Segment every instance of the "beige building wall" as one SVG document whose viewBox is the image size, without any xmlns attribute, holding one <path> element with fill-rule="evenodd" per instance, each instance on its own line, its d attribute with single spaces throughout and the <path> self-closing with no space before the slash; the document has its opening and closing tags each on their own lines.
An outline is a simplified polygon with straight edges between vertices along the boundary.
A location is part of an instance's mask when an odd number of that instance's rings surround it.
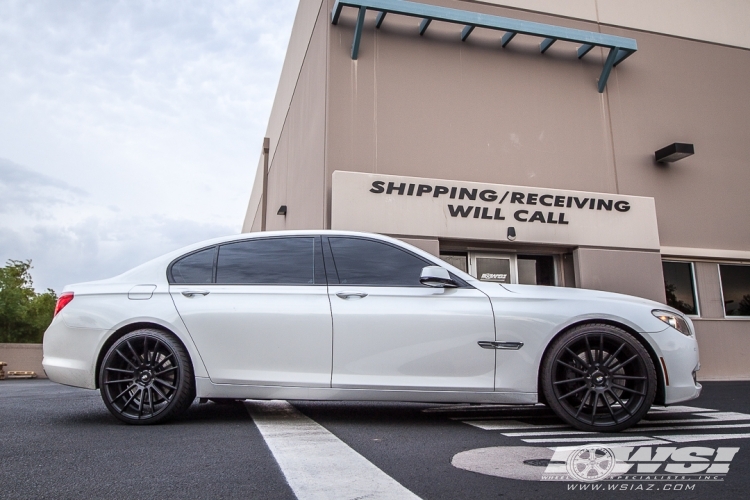
<svg viewBox="0 0 750 500">
<path fill-rule="evenodd" d="M 335 170 L 342 170 L 603 192 L 616 192 L 612 147 L 607 126 L 609 119 L 603 96 L 596 91 L 596 81 L 601 71 L 602 53 L 590 54 L 591 60 L 580 61 L 570 56 L 575 46 L 559 47 L 568 57 L 550 53 L 540 56 L 537 39 L 519 37 L 508 49 L 499 49 L 499 33 L 476 30 L 468 42 L 459 42 L 461 26 L 433 23 L 422 38 L 417 34 L 419 19 L 390 16 L 379 31 L 374 29 L 375 13 L 367 15 L 358 60 L 352 61 L 350 55 L 355 9 L 345 9 L 337 26 L 332 26 L 329 81 L 327 177 Z M 471 5 L 479 11 L 509 15 L 535 21 L 550 21 L 550 17 L 481 5 Z M 587 23 L 563 19 L 565 26 L 587 29 Z M 455 7 L 456 1 L 445 0 L 432 3 Z"/>
<path fill-rule="evenodd" d="M 595 22 L 603 24 L 654 32 L 678 37 L 705 41 L 737 47 L 750 48 L 750 32 L 747 28 L 750 17 L 750 2 L 744 0 L 587 0 L 460 0 L 475 3 L 484 3 L 552 14 Z"/>
<path fill-rule="evenodd" d="M 269 158 L 266 230 L 323 228 L 325 224 L 324 213 L 325 202 L 324 193 L 326 179 L 324 175 L 325 154 L 326 74 L 328 26 L 326 9 L 318 9 L 313 27 L 287 112 L 278 133 L 278 138 L 270 137 L 271 148 Z M 287 75 L 282 74 L 280 89 L 288 87 L 283 78 L 292 78 L 293 72 Z M 283 204 L 288 208 L 286 216 L 276 214 Z M 269 125 L 269 133 L 274 134 L 276 130 Z M 251 227 L 261 228 L 258 220 Z M 263 211 L 260 206 L 254 210 L 259 214 Z M 261 195 L 259 203 L 266 202 Z M 262 172 L 262 157 L 260 163 Z"/>
<path fill-rule="evenodd" d="M 701 369 L 698 373 L 699 381 L 722 380 L 750 380 L 750 365 L 747 361 L 750 354 L 750 343 L 748 339 L 750 328 L 748 321 L 742 319 L 728 320 L 693 319 L 700 352 Z"/>
<path fill-rule="evenodd" d="M 0 343 L 0 362 L 4 362 L 8 364 L 2 369 L 7 373 L 9 371 L 31 371 L 35 372 L 38 378 L 47 378 L 42 366 L 43 353 L 41 344 L 7 343 Z"/>
<path fill-rule="evenodd" d="M 262 208 L 261 204 L 263 201 L 263 154 L 261 153 L 257 167 L 250 198 L 243 223 L 242 233 L 259 231 L 261 230 Z"/>
<path fill-rule="evenodd" d="M 620 193 L 653 196 L 655 200 L 662 246 L 709 248 L 728 250 L 750 250 L 750 231 L 737 230 L 748 225 L 750 174 L 747 164 L 750 153 L 750 99 L 746 98 L 750 73 L 750 50 L 727 47 L 657 35 L 609 28 L 608 33 L 638 38 L 639 51 L 614 71 L 608 85 L 607 96 L 611 117 L 618 185 Z M 694 143 L 696 155 L 668 165 L 657 165 L 652 152 L 674 142 Z"/>
<path fill-rule="evenodd" d="M 639 296 L 663 303 L 666 301 L 661 259 L 660 253 L 654 252 L 620 251 L 588 248 L 578 248 L 573 252 L 576 284 L 581 288 L 600 290 Z"/>
</svg>

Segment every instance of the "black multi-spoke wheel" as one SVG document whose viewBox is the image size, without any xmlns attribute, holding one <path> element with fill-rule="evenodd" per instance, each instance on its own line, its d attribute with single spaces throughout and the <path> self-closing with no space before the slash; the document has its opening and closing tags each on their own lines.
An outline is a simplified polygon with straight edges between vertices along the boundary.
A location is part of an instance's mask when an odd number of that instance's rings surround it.
<svg viewBox="0 0 750 500">
<path fill-rule="evenodd" d="M 563 334 L 551 345 L 542 365 L 542 388 L 547 403 L 560 418 L 578 429 L 589 431 L 614 432 L 630 427 L 639 421 L 650 408 L 655 396 L 657 383 L 655 368 L 649 355 L 641 343 L 624 330 L 610 325 L 595 324 L 579 326 Z"/>
<path fill-rule="evenodd" d="M 103 360 L 99 376 L 101 394 L 105 404 L 113 415 L 124 422 L 134 424 L 148 424 L 160 422 L 173 417 L 184 411 L 192 402 L 195 397 L 193 372 L 189 357 L 182 345 L 174 337 L 157 330 L 145 329 L 132 332 L 124 336 L 112 345 Z"/>
</svg>

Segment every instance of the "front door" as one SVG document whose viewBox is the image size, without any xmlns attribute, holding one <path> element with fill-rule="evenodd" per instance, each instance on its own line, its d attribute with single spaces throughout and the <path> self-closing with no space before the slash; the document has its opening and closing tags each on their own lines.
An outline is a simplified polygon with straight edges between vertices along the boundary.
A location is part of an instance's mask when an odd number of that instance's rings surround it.
<svg viewBox="0 0 750 500">
<path fill-rule="evenodd" d="M 475 390 L 492 391 L 494 387 L 495 351 L 479 347 L 478 341 L 495 340 L 493 313 L 488 297 L 467 284 L 458 288 L 429 288 L 419 283 L 422 268 L 434 264 L 401 248 L 386 242 L 357 237 L 329 237 L 323 248 L 332 254 L 333 274 L 329 273 L 329 288 L 334 330 L 332 387 L 348 388 L 455 390 Z"/>
<path fill-rule="evenodd" d="M 210 378 L 214 383 L 319 387 L 330 387 L 332 338 L 331 316 L 319 237 L 277 237 L 273 238 L 257 238 L 220 245 L 185 257 L 172 266 L 172 283 L 170 290 L 175 304 L 204 362 Z"/>
</svg>

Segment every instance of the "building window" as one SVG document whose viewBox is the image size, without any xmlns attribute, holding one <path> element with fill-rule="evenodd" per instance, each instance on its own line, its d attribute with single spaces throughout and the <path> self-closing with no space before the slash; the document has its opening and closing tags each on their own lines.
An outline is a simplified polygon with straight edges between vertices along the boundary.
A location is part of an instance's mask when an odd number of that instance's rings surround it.
<svg viewBox="0 0 750 500">
<path fill-rule="evenodd" d="M 725 313 L 726 316 L 741 317 L 750 317 L 750 265 L 724 265 L 719 265 Z"/>
<path fill-rule="evenodd" d="M 517 258 L 518 276 L 518 283 L 523 284 L 555 286 L 555 272 L 554 259 L 552 255 L 540 256 L 519 255 Z"/>
<path fill-rule="evenodd" d="M 442 260 L 468 274 L 468 258 L 467 253 L 454 252 L 456 253 L 441 253 L 440 257 Z"/>
<path fill-rule="evenodd" d="M 696 296 L 694 284 L 693 264 L 689 262 L 673 262 L 666 261 L 662 262 L 665 285 L 665 290 L 668 305 L 688 315 L 698 315 Z"/>
</svg>

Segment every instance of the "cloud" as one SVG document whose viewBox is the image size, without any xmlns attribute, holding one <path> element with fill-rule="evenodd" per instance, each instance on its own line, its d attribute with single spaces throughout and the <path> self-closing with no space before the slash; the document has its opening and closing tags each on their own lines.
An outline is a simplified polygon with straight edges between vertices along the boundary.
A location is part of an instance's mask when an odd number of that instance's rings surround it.
<svg viewBox="0 0 750 500">
<path fill-rule="evenodd" d="M 71 204 L 71 198 L 84 197 L 88 194 L 83 190 L 53 177 L 35 171 L 0 157 L 0 214 L 11 214 L 15 212 L 25 212 L 26 214 L 45 215 L 57 204 Z"/>
<path fill-rule="evenodd" d="M 66 283 L 111 276 L 166 251 L 208 237 L 239 232 L 254 178 L 254 172 L 296 9 L 297 0 L 204 2 L 196 0 L 161 0 L 152 2 L 106 1 L 8 0 L 0 3 L 0 95 L 4 96 L 0 124 L 0 165 L 0 259 L 33 259 L 35 286 L 59 289 Z"/>
<path fill-rule="evenodd" d="M 51 288 L 59 293 L 66 284 L 107 278 L 118 274 L 160 255 L 194 242 L 224 235 L 236 233 L 236 228 L 230 225 L 205 224 L 185 219 L 168 219 L 155 216 L 147 218 L 124 217 L 114 213 L 105 213 L 98 216 L 92 216 L 70 225 L 62 225 L 59 221 L 41 222 L 19 229 L 0 224 L 0 257 L 4 263 L 9 259 L 23 260 L 31 258 L 33 265 L 32 276 L 36 290 Z"/>
</svg>

